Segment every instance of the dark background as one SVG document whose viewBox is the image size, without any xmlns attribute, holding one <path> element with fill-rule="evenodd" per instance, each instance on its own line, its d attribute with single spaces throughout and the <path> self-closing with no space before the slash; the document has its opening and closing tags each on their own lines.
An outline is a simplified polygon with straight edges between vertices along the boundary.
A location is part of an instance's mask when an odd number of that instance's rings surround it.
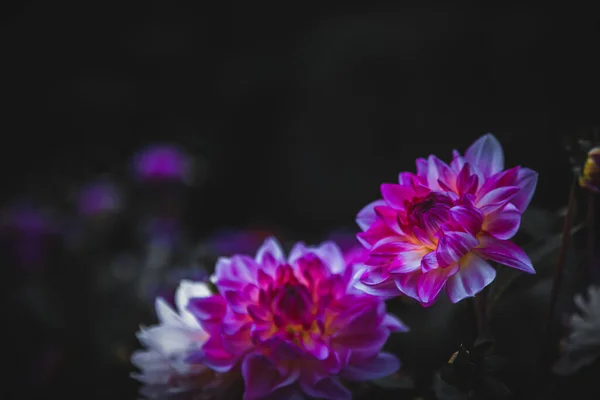
<svg viewBox="0 0 600 400">
<path fill-rule="evenodd" d="M 0 151 L 3 203 L 21 194 L 60 203 L 62 194 L 73 185 L 105 173 L 126 177 L 128 159 L 142 145 L 163 141 L 178 143 L 204 160 L 205 180 L 191 190 L 186 221 L 198 238 L 222 226 L 261 224 L 285 227 L 296 240 L 309 240 L 342 225 L 354 229 L 354 215 L 363 205 L 378 197 L 379 183 L 395 181 L 399 171 L 414 169 L 414 160 L 432 153 L 449 162 L 453 147 L 462 151 L 482 133 L 493 132 L 504 146 L 507 166 L 520 164 L 541 172 L 533 205 L 551 210 L 565 204 L 569 182 L 569 164 L 561 139 L 598 123 L 600 112 L 599 18 L 595 10 L 524 6 L 454 7 L 433 5 L 420 7 L 332 6 L 328 9 L 295 2 L 263 8 L 253 3 L 176 6 L 174 2 L 72 3 L 32 1 L 14 3 L 0 15 L 2 51 L 2 145 Z M 118 371 L 109 381 L 94 368 L 94 357 L 86 356 L 84 330 L 70 333 L 74 354 L 52 388 L 58 395 L 82 385 L 131 386 L 126 372 Z M 30 332 L 14 344 L 16 349 L 28 348 L 43 332 Z M 78 285 L 80 275 L 63 272 L 59 281 L 65 288 Z M 81 324 L 95 317 L 83 304 L 79 306 Z M 13 332 L 36 329 L 20 325 L 17 310 Z M 131 391 L 114 389 L 113 396 L 131 399 Z"/>
</svg>

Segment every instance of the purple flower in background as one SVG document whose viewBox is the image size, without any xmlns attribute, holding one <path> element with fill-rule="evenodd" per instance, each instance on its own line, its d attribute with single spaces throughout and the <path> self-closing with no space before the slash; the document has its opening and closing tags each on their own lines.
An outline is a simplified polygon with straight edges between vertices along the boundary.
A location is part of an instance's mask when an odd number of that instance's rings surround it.
<svg viewBox="0 0 600 400">
<path fill-rule="evenodd" d="M 188 155 L 180 148 L 174 145 L 154 145 L 141 150 L 135 155 L 133 161 L 133 165 L 135 176 L 140 180 L 146 182 L 176 182 L 191 183 L 192 175 L 192 161 Z"/>
<path fill-rule="evenodd" d="M 35 207 L 27 202 L 15 205 L 4 210 L 0 219 L 0 224 L 5 239 L 13 240 L 11 247 L 15 254 L 18 263 L 23 266 L 28 267 L 43 264 L 45 258 L 46 244 L 45 240 L 48 236 L 60 234 L 60 228 L 58 223 L 47 210 Z"/>
<path fill-rule="evenodd" d="M 78 194 L 77 203 L 79 214 L 88 217 L 101 215 L 118 211 L 121 208 L 122 202 L 121 194 L 116 185 L 108 181 L 97 181 L 86 185 L 81 188 Z"/>
</svg>

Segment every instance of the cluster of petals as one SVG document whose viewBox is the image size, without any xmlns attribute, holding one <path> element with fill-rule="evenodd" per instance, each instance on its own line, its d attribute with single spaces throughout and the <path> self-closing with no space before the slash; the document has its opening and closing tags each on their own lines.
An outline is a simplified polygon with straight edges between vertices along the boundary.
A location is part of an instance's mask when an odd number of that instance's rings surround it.
<svg viewBox="0 0 600 400">
<path fill-rule="evenodd" d="M 408 330 L 401 322 L 387 312 L 382 298 L 371 296 L 355 288 L 354 277 L 358 264 L 348 265 L 340 249 L 331 241 L 312 248 L 300 243 L 295 245 L 286 259 L 276 239 L 268 238 L 254 257 L 238 255 L 218 260 L 212 280 L 220 291 L 217 295 L 189 300 L 188 308 L 209 334 L 209 338 L 201 349 L 191 354 L 187 362 L 200 363 L 218 372 L 240 370 L 245 384 L 244 399 L 285 399 L 311 397 L 326 399 L 351 399 L 351 393 L 343 384 L 344 380 L 368 380 L 386 376 L 396 371 L 400 365 L 397 357 L 381 351 L 391 332 Z"/>
<path fill-rule="evenodd" d="M 175 296 L 175 302 L 177 310 L 172 309 L 167 302 L 160 298 L 156 299 L 156 311 L 159 323 L 154 326 L 141 328 L 137 336 L 146 349 L 134 352 L 131 361 L 141 371 L 131 375 L 144 384 L 141 393 L 144 397 L 162 399 L 172 397 L 197 390 L 205 390 L 202 386 L 213 379 L 212 372 L 201 364 L 191 364 L 186 362 L 187 355 L 202 346 L 208 338 L 207 332 L 203 329 L 198 321 L 187 309 L 188 302 L 192 298 L 200 298 L 212 295 L 206 283 L 183 280 L 177 290 Z"/>
<path fill-rule="evenodd" d="M 369 204 L 358 213 L 357 222 L 363 232 L 358 234 L 358 239 L 369 252 L 366 266 L 360 275 L 357 287 L 370 294 L 385 297 L 391 297 L 403 294 L 417 300 L 424 306 L 432 305 L 444 288 L 451 302 L 455 303 L 465 298 L 474 296 L 495 279 L 496 269 L 488 263 L 491 261 L 529 273 L 535 273 L 530 260 L 522 249 L 509 241 L 518 230 L 521 216 L 532 198 L 537 182 L 537 173 L 528 168 L 516 167 L 504 170 L 504 154 L 501 146 L 493 135 L 486 134 L 473 143 L 463 156 L 455 150 L 450 165 L 432 155 L 416 161 L 417 173 L 400 172 L 398 184 L 382 184 L 381 190 L 382 199 Z"/>
</svg>

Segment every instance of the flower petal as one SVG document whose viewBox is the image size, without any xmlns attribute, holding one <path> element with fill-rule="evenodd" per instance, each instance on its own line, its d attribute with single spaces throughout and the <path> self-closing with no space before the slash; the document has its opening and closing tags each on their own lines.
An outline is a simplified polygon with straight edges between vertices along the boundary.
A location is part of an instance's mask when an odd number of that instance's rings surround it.
<svg viewBox="0 0 600 400">
<path fill-rule="evenodd" d="M 436 253 L 435 251 L 431 251 L 423 257 L 421 261 L 420 266 L 422 272 L 427 272 L 433 269 L 439 268 L 439 265 L 437 259 Z"/>
<path fill-rule="evenodd" d="M 226 313 L 226 300 L 220 295 L 213 295 L 213 296 L 202 298 L 194 298 L 189 300 L 187 308 L 195 316 L 201 320 L 215 318 L 220 319 Z"/>
<path fill-rule="evenodd" d="M 421 265 L 423 257 L 428 254 L 428 251 L 424 246 L 412 244 L 413 243 L 400 242 L 398 247 L 397 254 L 394 260 L 387 271 L 394 274 L 399 273 L 408 273 L 417 270 Z"/>
<path fill-rule="evenodd" d="M 459 262 L 459 269 L 457 273 L 449 278 L 446 287 L 446 291 L 451 302 L 456 303 L 467 297 L 473 297 L 494 280 L 496 275 L 496 270 L 484 260 L 473 254 L 468 254 Z"/>
<path fill-rule="evenodd" d="M 265 241 L 262 246 L 258 250 L 255 259 L 256 263 L 261 266 L 261 269 L 273 270 L 277 266 L 286 262 L 285 257 L 281 246 L 277 240 L 273 237 L 268 237 Z"/>
<path fill-rule="evenodd" d="M 399 290 L 393 280 L 389 279 L 387 280 L 375 285 L 371 285 L 364 283 L 360 281 L 355 282 L 354 287 L 356 289 L 371 295 L 385 298 L 389 298 L 397 296 L 401 294 Z"/>
<path fill-rule="evenodd" d="M 476 237 L 469 233 L 465 232 L 455 232 L 452 231 L 448 232 L 443 232 L 442 236 L 440 237 L 436 251 L 436 256 L 440 267 L 445 268 L 456 263 L 462 257 L 468 253 L 472 249 L 479 244 L 479 242 Z"/>
<path fill-rule="evenodd" d="M 263 398 L 278 389 L 291 384 L 297 379 L 297 375 L 290 374 L 288 377 L 282 377 L 273 365 L 267 358 L 260 354 L 249 354 L 244 359 L 241 367 L 245 385 L 244 400 L 258 400 Z"/>
<path fill-rule="evenodd" d="M 431 155 L 428 159 L 429 169 L 435 168 L 437 171 L 437 178 L 435 183 L 439 186 L 444 186 L 449 188 L 455 191 L 456 175 L 452 169 L 444 162 L 435 156 Z M 430 187 L 435 187 L 430 184 Z M 442 185 L 439 184 L 441 181 Z"/>
<path fill-rule="evenodd" d="M 394 281 L 396 286 L 399 291 L 407 296 L 419 301 L 418 288 L 418 282 L 422 273 L 419 269 L 411 273 L 399 274 L 394 276 Z"/>
<path fill-rule="evenodd" d="M 310 335 L 305 338 L 303 342 L 303 346 L 307 353 L 314 357 L 318 360 L 324 360 L 328 357 L 330 352 L 328 346 L 320 336 L 314 335 Z"/>
<path fill-rule="evenodd" d="M 435 301 L 444 287 L 449 277 L 458 271 L 458 264 L 454 264 L 451 268 L 441 268 L 435 269 L 421 275 L 418 282 L 418 292 L 419 300 L 423 306 L 429 306 Z"/>
<path fill-rule="evenodd" d="M 356 381 L 364 381 L 376 379 L 388 376 L 396 372 L 400 367 L 400 362 L 396 356 L 388 353 L 379 353 L 376 357 L 355 363 L 352 363 L 345 368 L 342 375 L 344 378 Z"/>
<path fill-rule="evenodd" d="M 386 327 L 388 329 L 392 332 L 408 332 L 409 330 L 410 329 L 395 316 L 391 314 L 386 314 L 383 321 L 382 326 Z"/>
<path fill-rule="evenodd" d="M 469 147 L 465 153 L 465 160 L 478 168 L 483 173 L 486 178 L 503 170 L 504 168 L 504 157 L 503 150 L 499 142 L 492 133 L 488 133 L 478 139 Z"/>
<path fill-rule="evenodd" d="M 384 282 L 389 279 L 390 275 L 386 267 L 373 267 L 365 270 L 362 274 L 360 278 L 360 282 L 367 285 L 372 286 L 378 285 Z"/>
<path fill-rule="evenodd" d="M 388 204 L 383 200 L 377 200 L 367 205 L 357 214 L 356 221 L 361 230 L 366 231 L 370 226 L 374 224 L 377 218 L 375 213 L 374 208 L 378 206 L 384 206 Z"/>
<path fill-rule="evenodd" d="M 345 265 L 344 256 L 338 245 L 333 242 L 329 241 L 323 243 L 318 247 L 310 249 L 321 259 L 324 265 L 328 268 L 331 273 L 337 274 L 342 273 L 345 269 L 346 263 Z"/>
<path fill-rule="evenodd" d="M 528 168 L 520 168 L 519 172 L 517 176 L 517 182 L 516 184 L 520 189 L 519 193 L 514 197 L 513 197 L 511 201 L 518 209 L 522 214 L 528 206 L 532 198 L 535 191 L 537 185 L 538 175 L 536 172 Z"/>
<path fill-rule="evenodd" d="M 494 189 L 484 195 L 476 200 L 475 205 L 480 209 L 482 213 L 486 215 L 502 207 L 508 203 L 520 190 L 520 188 L 516 186 L 508 186 Z"/>
<path fill-rule="evenodd" d="M 383 198 L 389 206 L 399 210 L 404 210 L 404 202 L 411 199 L 415 196 L 415 192 L 413 186 L 402 186 L 398 184 L 383 183 L 380 188 Z"/>
<path fill-rule="evenodd" d="M 476 235 L 481 230 L 484 219 L 483 215 L 476 207 L 455 206 L 450 209 L 450 217 L 456 225 L 472 235 Z"/>
<path fill-rule="evenodd" d="M 521 248 L 509 241 L 498 239 L 490 235 L 480 235 L 480 246 L 473 250 L 485 259 L 489 259 L 499 263 L 522 271 L 528 273 L 536 273 L 529 258 Z"/>
<path fill-rule="evenodd" d="M 393 231 L 381 220 L 377 220 L 368 230 L 358 233 L 357 236 L 358 241 L 366 248 L 369 249 L 376 243 L 385 238 L 392 237 L 397 237 L 398 239 L 402 239 Z"/>
<path fill-rule="evenodd" d="M 400 227 L 398 219 L 398 212 L 392 208 L 387 206 L 379 206 L 375 207 L 375 211 L 378 217 L 392 230 L 399 235 L 403 235 L 404 233 Z"/>
<path fill-rule="evenodd" d="M 482 229 L 489 233 L 498 239 L 505 240 L 512 238 L 517 232 L 519 228 L 521 219 L 521 214 L 517 208 L 511 202 L 502 209 L 488 215 L 485 220 Z"/>
<path fill-rule="evenodd" d="M 352 394 L 348 389 L 343 386 L 337 378 L 326 378 L 319 380 L 315 385 L 309 385 L 305 382 L 301 382 L 301 386 L 304 392 L 309 396 L 320 399 L 331 400 L 352 400 Z"/>
</svg>

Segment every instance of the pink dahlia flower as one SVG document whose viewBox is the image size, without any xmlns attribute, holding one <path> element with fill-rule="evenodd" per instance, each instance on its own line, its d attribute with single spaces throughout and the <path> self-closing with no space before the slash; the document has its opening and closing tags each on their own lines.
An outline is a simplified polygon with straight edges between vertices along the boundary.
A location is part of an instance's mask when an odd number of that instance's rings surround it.
<svg viewBox="0 0 600 400">
<path fill-rule="evenodd" d="M 408 330 L 401 322 L 386 312 L 384 300 L 367 294 L 354 288 L 353 276 L 356 268 L 346 265 L 340 249 L 331 241 L 314 248 L 309 248 L 297 243 L 286 260 L 278 242 L 271 238 L 266 240 L 254 258 L 238 255 L 218 260 L 213 280 L 219 291 L 218 295 L 190 300 L 189 309 L 197 316 L 211 336 L 201 350 L 189 358 L 188 362 L 199 361 L 219 372 L 229 371 L 239 367 L 245 382 L 244 400 L 300 398 L 304 395 L 325 399 L 351 399 L 351 394 L 343 385 L 341 380 L 368 380 L 386 376 L 396 371 L 400 365 L 396 357 L 380 351 L 391 332 Z"/>
<path fill-rule="evenodd" d="M 191 351 L 198 349 L 207 341 L 208 335 L 194 316 L 187 309 L 189 299 L 210 296 L 211 292 L 206 284 L 183 280 L 180 285 L 175 295 L 176 311 L 160 298 L 156 300 L 156 310 L 159 321 L 158 325 L 147 328 L 142 327 L 138 335 L 138 339 L 148 350 L 136 351 L 131 358 L 132 363 L 142 371 L 131 375 L 144 384 L 141 392 L 145 397 L 163 399 L 183 393 L 201 389 L 211 371 L 202 364 L 186 364 L 185 359 Z"/>
<path fill-rule="evenodd" d="M 371 294 L 388 297 L 404 294 L 415 299 L 425 306 L 432 305 L 444 287 L 452 303 L 475 295 L 494 280 L 497 271 L 487 261 L 493 261 L 529 273 L 535 273 L 530 260 L 523 250 L 509 241 L 518 230 L 521 216 L 532 198 L 537 182 L 537 173 L 527 168 L 515 167 L 505 170 L 503 150 L 493 134 L 485 134 L 469 147 L 463 157 L 455 150 L 453 159 L 449 165 L 432 155 L 427 159 L 417 159 L 417 173 L 401 172 L 398 184 L 381 184 L 382 199 L 368 205 L 357 215 L 357 223 L 363 231 L 356 236 L 370 252 L 366 267 L 360 276 L 357 287 Z"/>
</svg>

